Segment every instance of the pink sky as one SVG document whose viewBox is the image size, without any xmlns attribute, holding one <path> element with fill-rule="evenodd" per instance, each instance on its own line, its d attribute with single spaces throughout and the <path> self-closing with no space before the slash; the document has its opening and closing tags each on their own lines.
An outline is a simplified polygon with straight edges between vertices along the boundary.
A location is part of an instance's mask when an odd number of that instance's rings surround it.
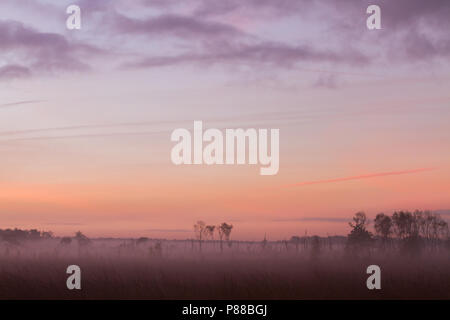
<svg viewBox="0 0 450 320">
<path fill-rule="evenodd" d="M 285 1 L 283 6 L 275 6 L 269 1 L 232 1 L 230 7 L 221 6 L 218 1 L 189 0 L 182 5 L 172 1 L 150 1 L 147 6 L 141 1 L 81 1 L 83 28 L 76 31 L 65 30 L 65 6 L 74 1 L 29 1 L 25 4 L 7 0 L 0 3 L 0 117 L 0 228 L 16 227 L 52 230 L 59 236 L 81 230 L 90 236 L 143 236 L 186 239 L 194 236 L 192 226 L 198 219 L 210 224 L 233 223 L 233 238 L 261 240 L 266 233 L 270 239 L 288 239 L 291 235 L 314 234 L 347 234 L 347 222 L 356 211 L 364 211 L 372 218 L 379 212 L 421 209 L 450 210 L 450 109 L 449 44 L 448 35 L 450 5 L 444 1 L 381 1 L 383 30 L 368 31 L 365 25 L 365 2 L 345 0 L 339 9 L 330 2 Z M 170 160 L 172 130 L 182 127 L 192 130 L 193 120 L 201 120 L 207 128 L 280 128 L 280 170 L 276 176 L 259 176 L 259 166 L 174 166 Z"/>
</svg>

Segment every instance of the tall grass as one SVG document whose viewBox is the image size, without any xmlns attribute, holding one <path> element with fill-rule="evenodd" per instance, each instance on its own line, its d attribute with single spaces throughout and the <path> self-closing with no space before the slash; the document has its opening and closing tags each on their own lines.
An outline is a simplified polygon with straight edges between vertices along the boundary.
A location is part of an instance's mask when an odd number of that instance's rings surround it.
<svg viewBox="0 0 450 320">
<path fill-rule="evenodd" d="M 154 250 L 157 245 L 155 240 L 137 246 L 122 240 L 95 240 L 86 248 L 79 249 L 76 243 L 62 246 L 57 238 L 13 245 L 0 244 L 0 299 L 317 299 L 392 299 L 450 299 L 450 266 L 449 251 L 445 249 L 426 251 L 416 255 L 404 254 L 395 249 L 364 252 L 349 252 L 341 245 L 333 245 L 332 250 L 325 246 L 318 249 L 299 249 L 290 243 L 268 243 L 264 248 L 257 242 L 236 242 L 221 253 L 217 242 L 204 242 L 201 253 L 196 242 L 193 247 L 191 241 L 164 241 L 160 243 L 160 251 Z M 66 286 L 66 267 L 72 264 L 80 265 L 82 272 L 82 290 L 68 290 Z M 382 290 L 367 290 L 366 285 L 366 267 L 374 263 L 381 267 Z"/>
</svg>

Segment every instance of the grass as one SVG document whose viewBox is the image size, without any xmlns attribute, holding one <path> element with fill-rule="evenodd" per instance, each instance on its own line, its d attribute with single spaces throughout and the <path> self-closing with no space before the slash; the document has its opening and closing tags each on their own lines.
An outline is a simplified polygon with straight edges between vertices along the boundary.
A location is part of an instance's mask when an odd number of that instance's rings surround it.
<svg viewBox="0 0 450 320">
<path fill-rule="evenodd" d="M 3 243 L 0 247 L 0 299 L 450 299 L 450 262 L 448 250 L 423 253 L 417 256 L 404 256 L 395 251 L 377 252 L 364 256 L 349 255 L 342 247 L 336 247 L 332 250 L 322 249 L 316 256 L 307 250 L 296 251 L 292 245 L 287 252 L 283 244 L 274 244 L 263 250 L 258 242 L 239 246 L 227 247 L 224 253 L 211 243 L 203 245 L 203 253 L 198 252 L 197 245 L 191 252 L 191 243 L 180 241 L 163 241 L 161 256 L 148 249 L 154 245 L 150 242 L 140 246 L 119 249 L 121 240 L 96 240 L 87 248 L 79 252 L 76 242 L 64 248 L 54 239 L 31 243 L 25 243 L 15 249 L 6 249 Z M 82 290 L 67 290 L 66 285 L 66 267 L 72 264 L 80 265 L 82 272 Z M 381 290 L 367 290 L 366 285 L 366 267 L 374 263 L 381 267 Z"/>
</svg>

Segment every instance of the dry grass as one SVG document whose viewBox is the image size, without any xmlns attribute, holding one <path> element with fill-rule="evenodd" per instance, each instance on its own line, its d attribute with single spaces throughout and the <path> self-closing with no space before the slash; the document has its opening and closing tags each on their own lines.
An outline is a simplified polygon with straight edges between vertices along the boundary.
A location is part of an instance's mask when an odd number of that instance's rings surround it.
<svg viewBox="0 0 450 320">
<path fill-rule="evenodd" d="M 17 249 L 0 246 L 0 299 L 204 299 L 358 299 L 362 298 L 377 299 L 450 299 L 450 266 L 449 251 L 427 253 L 417 257 L 402 256 L 395 252 L 379 252 L 363 257 L 350 256 L 341 248 L 330 250 L 323 249 L 317 256 L 308 251 L 296 252 L 293 247 L 287 252 L 283 245 L 273 244 L 263 252 L 259 243 L 247 243 L 227 248 L 222 255 L 216 244 L 204 245 L 203 253 L 199 254 L 197 246 L 192 252 L 190 241 L 162 242 L 162 256 L 148 249 L 155 245 L 151 242 L 135 248 L 130 247 L 119 249 L 121 240 L 95 240 L 89 249 L 79 252 L 77 245 L 73 243 L 68 247 L 60 247 L 57 240 L 48 240 L 35 243 L 25 243 Z M 366 287 L 366 267 L 372 264 L 380 265 L 382 272 L 382 290 L 369 291 Z M 66 267 L 72 264 L 80 265 L 82 272 L 82 291 L 66 289 Z"/>
</svg>

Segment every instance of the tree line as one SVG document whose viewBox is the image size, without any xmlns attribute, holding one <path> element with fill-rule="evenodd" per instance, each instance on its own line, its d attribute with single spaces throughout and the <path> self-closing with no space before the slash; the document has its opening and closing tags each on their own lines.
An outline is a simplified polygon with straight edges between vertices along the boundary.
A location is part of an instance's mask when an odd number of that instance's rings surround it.
<svg viewBox="0 0 450 320">
<path fill-rule="evenodd" d="M 0 229 L 0 240 L 2 240 L 11 243 L 17 243 L 23 240 L 31 240 L 48 239 L 53 238 L 53 233 L 49 231 L 39 231 L 36 229 L 27 230 L 23 230 L 17 228 L 13 229 Z"/>
<path fill-rule="evenodd" d="M 348 245 L 361 245 L 373 243 L 376 240 L 380 240 L 382 247 L 391 246 L 395 243 L 399 243 L 404 246 L 416 249 L 422 245 L 426 245 L 434 247 L 444 242 L 449 241 L 449 228 L 448 224 L 439 214 L 428 211 L 423 211 L 417 210 L 413 212 L 407 211 L 395 211 L 391 216 L 384 213 L 378 213 L 373 221 L 374 225 L 375 235 L 368 231 L 369 220 L 364 212 L 359 212 L 354 215 L 353 220 L 349 224 L 352 229 L 348 236 Z"/>
</svg>

